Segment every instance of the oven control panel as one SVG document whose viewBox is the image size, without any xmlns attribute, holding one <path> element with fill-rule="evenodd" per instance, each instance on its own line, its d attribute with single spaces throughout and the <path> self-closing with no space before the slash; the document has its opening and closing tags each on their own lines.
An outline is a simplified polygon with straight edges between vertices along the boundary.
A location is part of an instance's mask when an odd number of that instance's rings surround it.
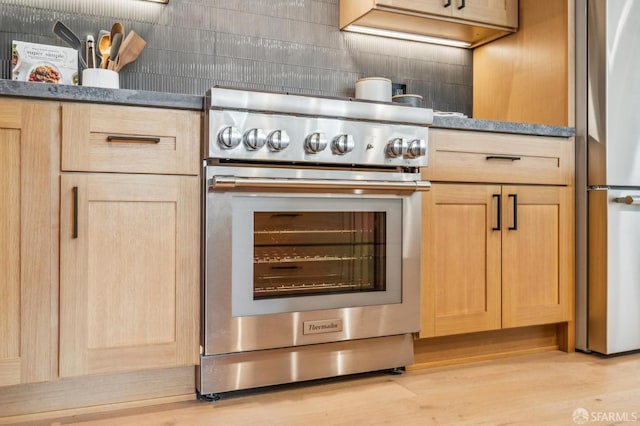
<svg viewBox="0 0 640 426">
<path fill-rule="evenodd" d="M 317 163 L 359 165 L 418 167 L 426 167 L 428 163 L 428 127 L 425 126 L 319 117 L 310 117 L 212 109 L 208 111 L 206 151 L 209 158 L 260 161 L 268 162 L 273 161 L 295 163 Z"/>
</svg>

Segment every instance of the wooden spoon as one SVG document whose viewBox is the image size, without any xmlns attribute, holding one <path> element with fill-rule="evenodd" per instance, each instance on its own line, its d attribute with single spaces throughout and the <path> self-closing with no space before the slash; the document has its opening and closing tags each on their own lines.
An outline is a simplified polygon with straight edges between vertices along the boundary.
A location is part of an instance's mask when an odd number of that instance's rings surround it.
<svg viewBox="0 0 640 426">
<path fill-rule="evenodd" d="M 110 51 L 111 43 L 110 32 L 104 30 L 100 30 L 98 37 L 98 50 L 100 54 L 101 58 L 101 68 L 106 69 L 109 56 L 110 56 Z"/>
<path fill-rule="evenodd" d="M 122 43 L 117 56 L 115 59 L 115 63 L 114 70 L 118 72 L 126 65 L 136 60 L 146 45 L 146 41 L 136 33 L 134 31 L 130 31 Z"/>
<path fill-rule="evenodd" d="M 110 46 L 109 62 L 108 69 L 114 69 L 115 64 L 115 60 L 117 56 L 120 45 L 124 37 L 124 33 L 125 33 L 123 25 L 119 22 L 115 22 L 111 27 L 110 38 L 111 45 Z"/>
</svg>

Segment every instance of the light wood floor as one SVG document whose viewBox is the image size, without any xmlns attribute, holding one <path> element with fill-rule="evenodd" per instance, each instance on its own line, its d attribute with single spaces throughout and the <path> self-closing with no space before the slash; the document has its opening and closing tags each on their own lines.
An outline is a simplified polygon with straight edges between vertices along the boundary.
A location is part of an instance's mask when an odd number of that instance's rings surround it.
<svg viewBox="0 0 640 426">
<path fill-rule="evenodd" d="M 376 374 L 278 387 L 236 394 L 213 403 L 193 401 L 107 413 L 74 416 L 29 424 L 56 425 L 261 425 L 417 425 L 544 425 L 574 425 L 573 414 L 576 409 L 582 408 L 588 411 L 588 424 L 640 424 L 640 354 L 609 358 L 578 353 L 548 352 L 499 360 L 413 371 L 400 375 Z M 608 420 L 600 423 L 591 420 Z"/>
</svg>

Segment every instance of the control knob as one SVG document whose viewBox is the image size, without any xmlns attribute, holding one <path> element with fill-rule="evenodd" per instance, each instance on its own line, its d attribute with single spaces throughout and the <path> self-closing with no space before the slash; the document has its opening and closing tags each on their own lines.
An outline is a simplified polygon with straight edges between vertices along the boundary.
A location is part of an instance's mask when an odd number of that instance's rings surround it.
<svg viewBox="0 0 640 426">
<path fill-rule="evenodd" d="M 244 133 L 243 137 L 243 141 L 248 150 L 257 150 L 261 148 L 265 145 L 266 141 L 266 135 L 264 131 L 260 129 L 255 128 L 248 130 Z"/>
<path fill-rule="evenodd" d="M 318 153 L 324 150 L 327 145 L 327 141 L 324 134 L 319 132 L 314 132 L 306 137 L 304 146 L 306 153 Z"/>
<path fill-rule="evenodd" d="M 403 156 L 407 153 L 407 144 L 404 138 L 394 138 L 387 143 L 386 149 L 386 153 L 388 157 L 395 158 Z"/>
<path fill-rule="evenodd" d="M 217 137 L 218 143 L 222 148 L 227 149 L 231 149 L 237 146 L 241 142 L 242 138 L 241 132 L 232 126 L 228 126 L 219 131 Z"/>
<path fill-rule="evenodd" d="M 333 138 L 331 145 L 332 150 L 335 154 L 342 155 L 352 151 L 355 147 L 355 143 L 353 137 L 348 134 L 343 134 L 337 136 Z"/>
<path fill-rule="evenodd" d="M 426 155 L 427 147 L 426 141 L 421 139 L 414 139 L 409 142 L 406 154 L 407 157 L 412 159 L 420 157 Z"/>
<path fill-rule="evenodd" d="M 267 144 L 268 148 L 272 151 L 281 151 L 287 148 L 290 142 L 288 134 L 283 130 L 275 130 L 270 133 L 267 137 Z"/>
</svg>

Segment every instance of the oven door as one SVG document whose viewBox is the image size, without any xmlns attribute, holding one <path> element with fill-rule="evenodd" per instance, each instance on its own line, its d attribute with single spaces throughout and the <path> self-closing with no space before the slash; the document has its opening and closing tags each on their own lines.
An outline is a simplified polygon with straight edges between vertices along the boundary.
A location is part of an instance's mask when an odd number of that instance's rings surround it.
<svg viewBox="0 0 640 426">
<path fill-rule="evenodd" d="M 208 166 L 206 174 L 205 226 L 203 351 L 205 355 L 218 354 L 410 333 L 419 330 L 421 191 L 429 188 L 429 183 L 420 181 L 419 174 L 254 168 L 242 167 Z"/>
</svg>

